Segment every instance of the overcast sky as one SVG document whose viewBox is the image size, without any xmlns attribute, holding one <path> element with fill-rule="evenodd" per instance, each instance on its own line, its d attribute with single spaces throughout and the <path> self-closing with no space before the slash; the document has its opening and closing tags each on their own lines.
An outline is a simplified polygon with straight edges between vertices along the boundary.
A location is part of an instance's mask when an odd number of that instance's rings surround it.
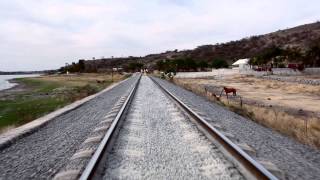
<svg viewBox="0 0 320 180">
<path fill-rule="evenodd" d="M 106 0 L 0 0 L 0 71 L 37 70 L 58 68 L 68 62 L 77 61 L 82 58 L 86 59 L 115 56 L 141 56 L 151 53 L 156 53 L 176 49 L 190 49 L 200 45 L 230 41 L 253 35 L 262 34 L 307 23 L 311 23 L 320 20 L 320 0 L 314 0 L 218 0 Z"/>
</svg>

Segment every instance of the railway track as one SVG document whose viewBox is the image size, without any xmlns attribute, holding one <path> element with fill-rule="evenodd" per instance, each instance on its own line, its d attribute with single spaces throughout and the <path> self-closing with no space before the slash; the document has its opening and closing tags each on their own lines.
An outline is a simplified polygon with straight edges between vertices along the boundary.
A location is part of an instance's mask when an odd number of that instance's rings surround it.
<svg viewBox="0 0 320 180">
<path fill-rule="evenodd" d="M 185 179 L 187 178 L 208 179 L 278 179 L 275 176 L 252 158 L 217 129 L 209 124 L 190 108 L 176 97 L 151 78 L 145 76 L 141 76 L 133 87 L 129 95 L 123 98 L 116 106 L 114 115 L 108 126 L 106 133 L 95 150 L 90 153 L 88 162 L 84 168 L 80 168 L 76 170 L 65 169 L 56 175 L 55 179 L 115 179 Z M 86 150 L 77 154 L 85 154 Z M 85 157 L 76 155 L 76 157 Z"/>
</svg>

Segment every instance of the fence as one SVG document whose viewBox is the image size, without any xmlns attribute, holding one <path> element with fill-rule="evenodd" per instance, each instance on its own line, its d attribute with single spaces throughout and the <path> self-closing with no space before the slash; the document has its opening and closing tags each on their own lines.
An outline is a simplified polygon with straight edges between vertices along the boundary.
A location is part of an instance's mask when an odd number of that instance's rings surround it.
<svg viewBox="0 0 320 180">
<path fill-rule="evenodd" d="M 320 68 L 307 68 L 303 71 L 295 70 L 288 68 L 274 68 L 273 67 L 272 72 L 264 71 L 255 71 L 251 69 L 246 70 L 236 69 L 214 69 L 210 72 L 178 72 L 176 76 L 178 78 L 211 78 L 215 77 L 216 78 L 222 78 L 225 76 L 240 74 L 246 75 L 263 76 L 271 75 L 288 76 L 302 75 L 306 74 L 311 75 L 320 75 Z"/>
</svg>

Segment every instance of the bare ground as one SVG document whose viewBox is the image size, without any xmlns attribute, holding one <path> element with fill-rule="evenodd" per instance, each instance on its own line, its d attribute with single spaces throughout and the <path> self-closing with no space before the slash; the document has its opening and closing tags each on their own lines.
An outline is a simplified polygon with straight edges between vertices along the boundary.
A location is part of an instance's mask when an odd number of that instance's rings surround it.
<svg viewBox="0 0 320 180">
<path fill-rule="evenodd" d="M 320 148 L 320 86 L 278 81 L 245 76 L 235 75 L 237 76 L 230 76 L 218 79 L 174 79 L 175 83 L 201 95 L 212 96 L 208 98 L 217 101 L 217 100 L 231 109 L 241 114 L 248 116 L 252 119 L 264 125 L 277 130 L 283 133 L 294 137 L 300 141 Z M 223 95 L 218 99 L 213 97 L 211 93 L 212 93 L 219 97 L 220 94 L 224 86 L 229 87 L 237 88 L 237 96 L 228 99 Z M 299 78 L 303 78 L 301 75 Z M 311 77 L 316 78 L 320 77 Z"/>
</svg>

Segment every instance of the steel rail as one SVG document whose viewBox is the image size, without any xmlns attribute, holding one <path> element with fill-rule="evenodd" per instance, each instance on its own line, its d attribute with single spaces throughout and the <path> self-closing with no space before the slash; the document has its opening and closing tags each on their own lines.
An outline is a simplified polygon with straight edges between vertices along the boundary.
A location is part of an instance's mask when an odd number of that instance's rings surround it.
<svg viewBox="0 0 320 180">
<path fill-rule="evenodd" d="M 228 138 L 218 130 L 212 126 L 205 120 L 201 117 L 178 98 L 166 89 L 161 85 L 152 77 L 150 77 L 154 83 L 182 107 L 192 118 L 196 120 L 199 125 L 220 144 L 222 145 L 223 149 L 227 151 L 232 157 L 236 159 L 236 160 L 241 166 L 245 168 L 246 171 L 250 173 L 250 175 L 256 178 L 257 179 L 264 179 L 277 180 L 278 178 L 276 177 L 263 166 L 258 162 L 256 161 L 245 152 Z"/>
<path fill-rule="evenodd" d="M 110 127 L 92 157 L 87 165 L 84 170 L 79 179 L 81 180 L 85 180 L 92 179 L 100 161 L 109 144 L 111 143 L 111 140 L 118 126 L 121 119 L 125 114 L 125 113 L 129 106 L 133 98 L 136 91 L 142 75 L 140 73 L 137 81 L 132 89 L 129 94 L 126 100 L 117 114 L 117 115 L 110 126 Z"/>
</svg>

